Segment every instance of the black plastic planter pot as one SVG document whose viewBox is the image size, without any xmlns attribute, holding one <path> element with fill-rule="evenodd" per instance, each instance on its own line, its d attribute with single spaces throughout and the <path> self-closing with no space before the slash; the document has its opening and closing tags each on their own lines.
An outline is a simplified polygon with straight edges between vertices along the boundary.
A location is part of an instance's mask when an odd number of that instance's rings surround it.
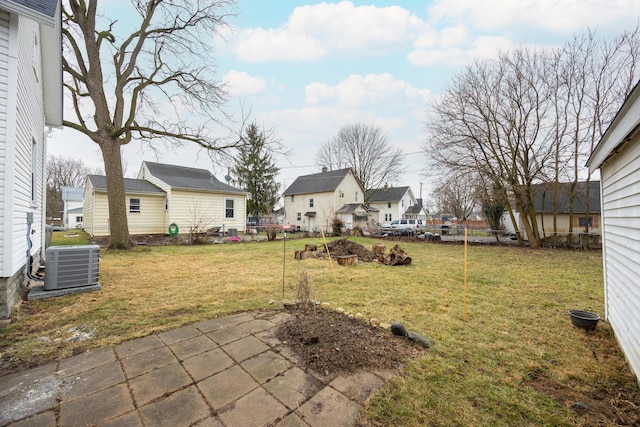
<svg viewBox="0 0 640 427">
<path fill-rule="evenodd" d="M 600 318 L 597 314 L 590 312 L 579 310 L 569 310 L 568 312 L 570 316 L 572 324 L 576 327 L 590 331 L 595 330 L 595 329 Z"/>
</svg>

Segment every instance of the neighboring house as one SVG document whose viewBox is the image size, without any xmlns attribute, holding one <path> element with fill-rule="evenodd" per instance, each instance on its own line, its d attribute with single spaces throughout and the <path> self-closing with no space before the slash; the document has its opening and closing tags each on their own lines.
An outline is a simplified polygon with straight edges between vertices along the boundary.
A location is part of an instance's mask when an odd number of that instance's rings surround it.
<svg viewBox="0 0 640 427">
<path fill-rule="evenodd" d="M 556 222 L 555 231 L 561 235 L 566 235 L 572 225 L 572 233 L 585 233 L 587 223 L 589 233 L 600 234 L 601 215 L 600 198 L 600 181 L 590 181 L 588 189 L 589 200 L 587 205 L 587 182 L 578 182 L 574 191 L 573 206 L 573 219 L 570 215 L 570 191 L 571 183 L 558 183 L 558 190 L 557 205 L 555 209 Z M 534 194 L 534 206 L 537 216 L 538 227 L 541 235 L 554 233 L 554 196 L 555 186 L 552 182 L 548 184 L 538 184 L 533 186 Z"/>
<path fill-rule="evenodd" d="M 167 232 L 169 223 L 165 207 L 166 193 L 158 187 L 145 180 L 124 178 L 125 194 L 128 212 L 127 217 L 130 234 L 162 234 Z M 110 236 L 109 214 L 106 181 L 106 177 L 98 175 L 88 175 L 85 187 L 83 213 L 83 228 L 90 236 Z"/>
<path fill-rule="evenodd" d="M 602 210 L 602 226 L 604 281 L 605 317 L 610 323 L 635 376 L 640 379 L 640 81 L 625 101 L 589 159 L 587 164 L 592 173 L 600 169 Z"/>
<path fill-rule="evenodd" d="M 67 224 L 69 224 L 66 228 L 83 228 L 83 206 L 76 208 L 72 209 L 67 212 Z"/>
<path fill-rule="evenodd" d="M 63 186 L 61 190 L 62 194 L 63 210 L 63 225 L 67 228 L 74 228 L 78 223 L 82 223 L 82 211 L 84 195 L 84 188 L 80 188 Z"/>
<path fill-rule="evenodd" d="M 410 219 L 419 219 L 425 221 L 428 219 L 429 215 L 425 207 L 422 203 L 422 199 L 418 198 L 415 205 L 409 206 L 405 212 L 403 217 Z"/>
<path fill-rule="evenodd" d="M 243 232 L 245 228 L 246 208 L 246 192 L 218 181 L 208 170 L 148 162 L 143 162 L 137 179 L 125 179 L 125 194 L 127 205 L 129 230 L 130 234 L 166 234 L 172 224 L 177 225 L 180 233 L 185 234 L 193 230 L 202 231 L 219 226 L 221 231 L 235 229 Z M 106 178 L 102 176 L 89 175 L 85 189 L 83 220 L 84 229 L 92 236 L 106 236 L 110 234 L 106 185 Z"/>
<path fill-rule="evenodd" d="M 338 211 L 345 205 L 352 204 L 360 204 L 364 202 L 364 191 L 361 184 L 350 168 L 330 171 L 323 167 L 323 172 L 299 177 L 283 192 L 285 214 L 289 224 L 297 229 L 309 231 L 326 230 L 331 230 L 334 218 L 338 215 Z M 353 212 L 350 214 L 345 212 L 345 215 L 353 217 Z M 362 212 L 358 211 L 357 216 Z"/>
<path fill-rule="evenodd" d="M 357 227 L 365 229 L 370 225 L 374 225 L 378 223 L 379 209 L 359 203 L 353 203 L 351 204 L 344 204 L 336 211 L 336 215 L 343 223 L 345 228 L 352 230 Z"/>
<path fill-rule="evenodd" d="M 365 198 L 367 205 L 379 209 L 379 221 L 383 223 L 389 223 L 396 219 L 405 218 L 405 213 L 409 207 L 416 205 L 417 201 L 410 187 L 409 186 L 397 187 L 390 187 L 386 186 L 382 188 L 368 190 Z"/>
<path fill-rule="evenodd" d="M 60 2 L 56 0 L 22 1 L 0 0 L 0 225 L 0 318 L 9 318 L 12 308 L 28 285 L 27 269 L 34 270 L 40 263 L 44 250 L 43 234 L 45 217 L 45 179 L 46 127 L 62 126 L 62 72 L 61 15 Z"/>
<path fill-rule="evenodd" d="M 599 235 L 601 230 L 600 181 L 589 181 L 589 201 L 587 205 L 587 182 L 577 182 L 573 202 L 573 219 L 570 214 L 569 197 L 571 183 L 558 183 L 558 190 L 557 205 L 555 209 L 555 231 L 561 238 L 565 238 L 568 234 L 572 223 L 572 233 L 579 235 L 585 234 L 585 227 L 588 222 L 588 232 L 592 235 Z M 538 230 L 541 237 L 553 235 L 554 231 L 554 183 L 544 183 L 533 185 L 534 199 L 534 207 L 536 214 Z M 514 213 L 518 223 L 518 229 L 526 241 L 527 237 L 523 223 L 518 214 Z M 505 230 L 514 232 L 509 215 L 505 213 Z"/>
</svg>

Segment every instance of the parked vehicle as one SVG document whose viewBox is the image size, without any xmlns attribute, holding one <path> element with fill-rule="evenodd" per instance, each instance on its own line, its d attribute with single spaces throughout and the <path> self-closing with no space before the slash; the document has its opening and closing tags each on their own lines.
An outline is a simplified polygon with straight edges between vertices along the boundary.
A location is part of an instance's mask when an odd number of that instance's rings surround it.
<svg viewBox="0 0 640 427">
<path fill-rule="evenodd" d="M 400 219 L 398 220 L 393 220 L 391 223 L 391 232 L 395 234 L 404 235 L 409 235 L 424 230 L 424 225 L 422 220 L 418 219 Z"/>
</svg>

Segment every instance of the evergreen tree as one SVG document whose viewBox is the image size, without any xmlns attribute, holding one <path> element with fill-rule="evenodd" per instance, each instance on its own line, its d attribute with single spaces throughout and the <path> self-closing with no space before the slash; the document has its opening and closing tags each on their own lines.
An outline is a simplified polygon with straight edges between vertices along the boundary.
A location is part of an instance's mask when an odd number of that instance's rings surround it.
<svg viewBox="0 0 640 427">
<path fill-rule="evenodd" d="M 243 145 L 239 148 L 239 152 L 233 172 L 238 186 L 249 193 L 247 204 L 247 214 L 253 216 L 265 216 L 271 213 L 279 198 L 280 185 L 275 178 L 279 170 L 274 163 L 270 147 L 273 142 L 270 134 L 265 133 L 254 121 L 247 128 L 243 140 Z"/>
</svg>

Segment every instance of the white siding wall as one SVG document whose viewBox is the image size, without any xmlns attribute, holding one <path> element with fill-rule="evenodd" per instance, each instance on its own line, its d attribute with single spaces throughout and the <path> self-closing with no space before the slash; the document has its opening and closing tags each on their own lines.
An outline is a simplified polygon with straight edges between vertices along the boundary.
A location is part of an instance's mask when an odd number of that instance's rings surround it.
<svg viewBox="0 0 640 427">
<path fill-rule="evenodd" d="M 225 232 L 230 228 L 236 228 L 240 234 L 245 231 L 246 217 L 246 196 L 238 194 L 230 194 L 190 191 L 173 189 L 171 195 L 169 206 L 170 215 L 169 222 L 177 224 L 181 233 L 188 233 L 191 227 L 198 226 L 206 229 L 214 227 L 224 227 Z M 234 218 L 225 218 L 225 199 L 234 199 Z"/>
<path fill-rule="evenodd" d="M 7 152 L 8 103 L 8 99 L 10 91 L 8 79 L 9 70 L 11 61 L 15 62 L 15 58 L 9 58 L 9 15 L 4 12 L 0 12 L 0 188 L 9 190 L 7 191 L 0 191 L 0 222 L 3 232 L 0 233 L 0 277 L 4 277 L 6 251 L 11 249 L 7 242 L 8 235 L 4 231 L 7 227 L 12 225 L 5 222 L 5 207 L 9 207 L 10 203 L 7 199 L 12 192 L 12 188 L 7 188 L 7 156 L 11 154 Z"/>
<path fill-rule="evenodd" d="M 607 318 L 614 329 L 617 338 L 636 376 L 640 379 L 640 164 L 640 138 L 636 137 L 634 141 L 628 144 L 608 162 L 601 167 L 602 179 L 602 213 L 603 251 L 605 275 L 605 309 Z"/>
<path fill-rule="evenodd" d="M 33 213 L 33 228 L 36 232 L 30 236 L 33 243 L 32 255 L 40 249 L 41 243 L 42 203 L 43 199 L 42 176 L 44 172 L 44 120 L 42 80 L 39 57 L 40 53 L 40 34 L 39 27 L 36 23 L 20 16 L 18 28 L 18 65 L 16 133 L 14 206 L 13 249 L 14 259 L 12 265 L 13 272 L 18 271 L 25 263 L 25 255 L 27 247 L 26 236 L 27 232 L 26 217 L 27 212 Z M 34 201 L 32 201 L 32 153 L 35 149 L 36 169 L 36 175 L 35 184 L 38 190 Z"/>
<path fill-rule="evenodd" d="M 336 210 L 345 204 L 359 203 L 363 203 L 364 199 L 364 194 L 353 175 L 350 173 L 345 176 L 343 180 L 333 192 L 298 194 L 297 193 L 291 201 L 291 195 L 287 195 L 284 200 L 285 215 L 291 225 L 298 226 L 304 230 L 308 230 L 310 225 L 313 227 L 321 228 L 326 231 L 332 228 L 333 219 Z M 316 216 L 312 219 L 304 216 L 305 212 L 316 212 Z M 308 206 L 310 199 L 313 199 L 314 205 L 313 207 Z M 301 215 L 301 220 L 296 220 L 299 212 Z M 344 196 L 340 197 L 341 192 Z M 356 192 L 358 195 L 356 199 Z"/>
</svg>

